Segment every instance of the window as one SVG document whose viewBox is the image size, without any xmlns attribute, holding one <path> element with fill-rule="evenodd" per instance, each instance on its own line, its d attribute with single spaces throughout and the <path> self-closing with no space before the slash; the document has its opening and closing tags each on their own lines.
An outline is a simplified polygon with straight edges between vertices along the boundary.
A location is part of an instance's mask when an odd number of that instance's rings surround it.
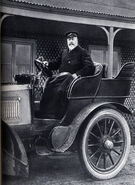
<svg viewBox="0 0 135 185">
<path fill-rule="evenodd" d="M 13 48 L 12 43 L 8 42 L 10 43 L 2 43 L 2 62 L 1 66 L 2 74 L 2 82 L 10 82 L 12 79 L 12 74 L 13 76 L 12 71 L 12 66 L 13 52 Z"/>
<path fill-rule="evenodd" d="M 7 39 L 2 41 L 2 83 L 10 83 L 14 82 L 14 75 L 19 74 L 26 73 L 28 74 L 33 72 L 33 63 L 35 48 L 35 43 L 33 40 L 15 39 Z"/>
<path fill-rule="evenodd" d="M 90 47 L 89 45 L 89 51 L 91 54 L 91 58 L 92 56 L 93 61 L 103 64 L 106 64 L 104 65 L 108 66 L 108 50 L 106 46 L 95 46 L 91 45 Z M 119 64 L 121 64 L 120 59 L 120 48 L 114 48 L 113 59 L 113 76 L 116 76 L 118 73 L 121 65 Z"/>
</svg>

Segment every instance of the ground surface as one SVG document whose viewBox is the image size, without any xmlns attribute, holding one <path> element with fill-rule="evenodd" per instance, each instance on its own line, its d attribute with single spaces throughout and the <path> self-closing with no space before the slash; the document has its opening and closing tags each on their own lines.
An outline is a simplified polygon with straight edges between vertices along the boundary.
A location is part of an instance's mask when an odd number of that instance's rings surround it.
<svg viewBox="0 0 135 185">
<path fill-rule="evenodd" d="M 10 177 L 4 176 L 2 185 L 135 185 L 135 146 L 133 146 L 132 145 L 130 154 L 127 163 L 121 172 L 114 178 L 110 180 L 102 181 L 97 181 L 93 180 L 84 174 L 84 172 L 81 166 L 78 158 L 77 155 L 72 156 L 54 157 L 49 158 L 43 157 L 44 156 L 40 157 L 35 156 L 31 157 L 31 172 L 29 178 L 24 178 Z"/>
</svg>

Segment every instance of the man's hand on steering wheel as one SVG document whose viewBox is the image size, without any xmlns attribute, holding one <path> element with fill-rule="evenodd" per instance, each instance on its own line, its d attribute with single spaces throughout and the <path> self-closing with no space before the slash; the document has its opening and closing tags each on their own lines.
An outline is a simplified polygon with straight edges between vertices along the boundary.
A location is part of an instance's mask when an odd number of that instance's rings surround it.
<svg viewBox="0 0 135 185">
<path fill-rule="evenodd" d="M 74 79 L 79 77 L 78 76 L 75 72 L 73 75 L 72 73 L 72 75 Z"/>
<path fill-rule="evenodd" d="M 35 60 L 35 64 L 38 69 L 38 70 L 42 71 L 43 75 L 47 76 L 46 75 L 49 77 L 52 76 L 52 72 L 48 69 L 48 65 L 49 65 L 48 61 L 45 61 L 43 57 L 41 56 Z M 38 66 L 38 64 L 39 64 L 39 65 Z"/>
<path fill-rule="evenodd" d="M 43 61 L 42 64 L 43 62 L 43 66 L 48 67 L 49 63 L 48 61 Z"/>
</svg>

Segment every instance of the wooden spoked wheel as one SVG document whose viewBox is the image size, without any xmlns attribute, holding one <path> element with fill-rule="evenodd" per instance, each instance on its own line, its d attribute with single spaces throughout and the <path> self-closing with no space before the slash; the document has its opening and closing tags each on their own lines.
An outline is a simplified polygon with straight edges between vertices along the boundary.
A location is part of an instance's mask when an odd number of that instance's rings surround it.
<svg viewBox="0 0 135 185">
<path fill-rule="evenodd" d="M 113 177 L 119 173 L 124 166 L 126 162 L 130 150 L 130 146 L 131 140 L 129 128 L 127 122 L 124 117 L 120 113 L 115 110 L 111 109 L 105 109 L 96 113 L 91 120 L 90 120 L 85 128 L 81 138 L 80 147 L 80 157 L 83 163 L 83 165 L 89 174 L 93 177 L 100 180 L 104 179 L 108 179 Z"/>
</svg>

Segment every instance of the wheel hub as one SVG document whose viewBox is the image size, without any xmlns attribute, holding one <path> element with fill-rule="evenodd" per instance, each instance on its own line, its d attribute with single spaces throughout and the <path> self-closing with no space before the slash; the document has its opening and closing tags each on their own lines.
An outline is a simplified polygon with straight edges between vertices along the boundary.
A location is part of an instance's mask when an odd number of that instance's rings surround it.
<svg viewBox="0 0 135 185">
<path fill-rule="evenodd" d="M 106 149 L 110 149 L 111 150 L 114 146 L 113 142 L 111 140 L 107 139 L 106 139 L 104 143 L 104 146 Z"/>
</svg>

